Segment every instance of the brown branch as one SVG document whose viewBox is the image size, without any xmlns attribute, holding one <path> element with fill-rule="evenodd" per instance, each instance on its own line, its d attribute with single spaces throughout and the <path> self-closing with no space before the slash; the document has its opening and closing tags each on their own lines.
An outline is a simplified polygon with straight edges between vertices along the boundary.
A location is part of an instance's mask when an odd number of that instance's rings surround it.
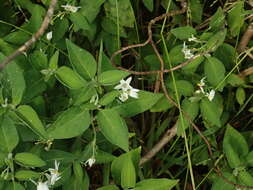
<svg viewBox="0 0 253 190">
<path fill-rule="evenodd" d="M 253 22 L 251 22 L 248 27 L 244 34 L 243 35 L 241 39 L 237 49 L 238 49 L 239 52 L 243 52 L 246 48 L 249 42 L 253 36 Z"/>
<path fill-rule="evenodd" d="M 45 17 L 42 23 L 42 24 L 37 32 L 33 35 L 31 39 L 27 41 L 27 42 L 17 49 L 17 50 L 7 57 L 6 58 L 0 65 L 0 70 L 1 70 L 8 64 L 18 56 L 29 49 L 31 45 L 35 43 L 45 32 L 48 27 L 51 20 L 53 16 L 54 10 L 57 3 L 57 0 L 51 0 L 51 2 Z"/>
<path fill-rule="evenodd" d="M 177 128 L 175 124 L 172 128 L 168 129 L 164 135 L 154 147 L 150 150 L 149 151 L 149 152 L 142 157 L 139 163 L 139 165 L 142 165 L 152 159 L 166 144 L 175 136 L 177 132 Z"/>
</svg>

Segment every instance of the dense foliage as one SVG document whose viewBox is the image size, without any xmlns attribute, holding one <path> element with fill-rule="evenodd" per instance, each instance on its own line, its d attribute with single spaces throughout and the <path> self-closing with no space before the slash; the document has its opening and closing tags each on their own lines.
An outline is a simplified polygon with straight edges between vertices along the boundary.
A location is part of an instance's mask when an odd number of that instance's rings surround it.
<svg viewBox="0 0 253 190">
<path fill-rule="evenodd" d="M 81 190 L 88 189 L 111 190 L 127 189 L 142 190 L 194 189 L 231 190 L 253 188 L 252 114 L 253 106 L 251 89 L 253 80 L 251 47 L 252 27 L 252 1 L 234 0 L 189 0 L 183 3 L 176 0 L 59 0 L 55 8 L 54 15 L 49 26 L 43 36 L 25 52 L 1 70 L 0 81 L 0 190 L 49 190 Z M 51 1 L 47 0 L 2 0 L 0 4 L 0 61 L 3 61 L 37 32 L 43 21 Z M 133 44 L 138 44 L 134 49 Z"/>
</svg>

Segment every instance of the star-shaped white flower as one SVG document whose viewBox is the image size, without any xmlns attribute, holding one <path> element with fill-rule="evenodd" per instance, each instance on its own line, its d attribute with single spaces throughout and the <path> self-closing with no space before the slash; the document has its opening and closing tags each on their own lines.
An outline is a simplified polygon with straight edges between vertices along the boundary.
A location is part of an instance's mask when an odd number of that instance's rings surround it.
<svg viewBox="0 0 253 190">
<path fill-rule="evenodd" d="M 49 168 L 48 171 L 50 172 L 50 176 L 49 174 L 46 174 L 46 176 L 48 180 L 48 184 L 50 185 L 54 185 L 56 181 L 57 181 L 61 178 L 59 170 L 59 167 L 60 163 L 55 160 L 55 168 Z"/>
<path fill-rule="evenodd" d="M 184 41 L 182 52 L 184 53 L 185 60 L 186 59 L 192 59 L 190 58 L 194 57 L 194 55 L 191 51 L 191 49 L 188 49 L 187 45 L 186 45 Z"/>
<path fill-rule="evenodd" d="M 92 157 L 87 160 L 84 164 L 86 167 L 88 165 L 89 167 L 93 167 L 92 166 L 96 161 L 93 155 Z"/>
<path fill-rule="evenodd" d="M 208 101 L 212 101 L 215 95 L 215 90 L 212 89 L 209 93 L 206 93 L 206 97 L 210 100 Z"/>
<path fill-rule="evenodd" d="M 139 90 L 134 88 L 130 85 L 130 83 L 132 79 L 132 77 L 130 77 L 125 80 L 124 79 L 120 80 L 120 84 L 114 87 L 114 89 L 121 90 L 120 96 L 119 99 L 123 102 L 127 100 L 129 96 L 133 98 L 138 98 L 138 94 Z"/>
<path fill-rule="evenodd" d="M 78 9 L 82 8 L 80 6 L 78 7 L 67 4 L 65 5 L 60 6 L 66 10 L 66 11 L 73 12 L 74 13 L 78 11 Z"/>
<path fill-rule="evenodd" d="M 47 180 L 46 182 L 38 182 L 37 185 L 37 190 L 49 190 L 48 184 Z"/>
</svg>

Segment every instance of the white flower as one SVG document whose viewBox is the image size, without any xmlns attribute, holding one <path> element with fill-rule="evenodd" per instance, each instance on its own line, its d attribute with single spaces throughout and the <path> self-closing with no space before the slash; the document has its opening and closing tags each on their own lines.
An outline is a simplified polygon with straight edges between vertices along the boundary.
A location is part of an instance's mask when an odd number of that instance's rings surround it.
<svg viewBox="0 0 253 190">
<path fill-rule="evenodd" d="M 209 93 L 206 93 L 206 95 L 210 102 L 211 101 L 212 101 L 215 95 L 215 90 L 212 89 Z"/>
<path fill-rule="evenodd" d="M 203 77 L 200 81 L 201 82 L 197 84 L 199 87 L 202 93 L 205 94 L 204 88 L 205 84 L 205 78 L 207 77 Z"/>
<path fill-rule="evenodd" d="M 50 172 L 50 176 L 49 174 L 46 174 L 46 176 L 48 179 L 48 184 L 50 185 L 54 185 L 56 181 L 58 181 L 61 177 L 59 171 L 59 167 L 60 163 L 55 160 L 55 168 L 49 168 L 48 171 Z"/>
<path fill-rule="evenodd" d="M 48 32 L 46 35 L 46 39 L 50 41 L 52 38 L 52 31 Z"/>
<path fill-rule="evenodd" d="M 71 5 L 68 4 L 60 6 L 66 10 L 66 11 L 73 12 L 74 13 L 78 11 L 78 9 L 82 8 L 80 7 L 73 6 Z"/>
<path fill-rule="evenodd" d="M 189 42 L 194 41 L 194 42 L 198 41 L 196 37 L 193 35 L 192 34 L 190 38 L 188 38 L 188 40 Z"/>
<path fill-rule="evenodd" d="M 130 87 L 130 83 L 132 79 L 132 77 L 130 77 L 125 80 L 120 80 L 120 84 L 114 87 L 114 89 L 121 90 L 121 93 L 119 99 L 123 102 L 127 100 L 128 98 L 128 96 L 135 98 L 138 98 L 138 94 L 139 90 L 134 88 L 131 85 Z"/>
<path fill-rule="evenodd" d="M 84 164 L 86 166 L 87 164 L 90 168 L 96 161 L 95 158 L 93 156 L 87 160 Z"/>
<path fill-rule="evenodd" d="M 185 41 L 183 45 L 182 51 L 184 54 L 185 59 L 192 59 L 190 58 L 194 57 L 194 55 L 191 51 L 191 49 L 188 49 L 187 44 L 186 46 Z"/>
<path fill-rule="evenodd" d="M 38 182 L 37 186 L 37 190 L 49 190 L 48 184 L 47 181 L 45 182 Z"/>
</svg>

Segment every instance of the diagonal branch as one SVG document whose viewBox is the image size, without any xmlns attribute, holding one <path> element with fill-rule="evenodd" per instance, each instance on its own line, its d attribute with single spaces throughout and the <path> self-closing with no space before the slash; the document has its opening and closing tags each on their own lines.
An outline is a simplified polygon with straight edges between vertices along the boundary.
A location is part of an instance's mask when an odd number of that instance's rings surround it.
<svg viewBox="0 0 253 190">
<path fill-rule="evenodd" d="M 11 61 L 21 54 L 29 49 L 31 45 L 35 43 L 45 32 L 48 27 L 51 20 L 53 16 L 54 10 L 57 3 L 57 0 L 51 0 L 51 2 L 45 17 L 42 23 L 42 24 L 37 32 L 33 35 L 31 39 L 27 41 L 27 42 L 17 49 L 17 50 L 7 57 L 6 58 L 0 65 L 0 70 L 2 70 L 7 64 L 11 63 Z"/>
</svg>

